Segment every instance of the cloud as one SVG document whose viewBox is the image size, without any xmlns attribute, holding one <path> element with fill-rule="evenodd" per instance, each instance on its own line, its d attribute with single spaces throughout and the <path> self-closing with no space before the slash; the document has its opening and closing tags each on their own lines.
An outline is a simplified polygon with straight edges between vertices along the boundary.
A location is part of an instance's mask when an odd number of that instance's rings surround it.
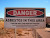
<svg viewBox="0 0 50 38">
<path fill-rule="evenodd" d="M 50 13 L 45 14 L 48 16 L 50 16 Z"/>
<path fill-rule="evenodd" d="M 48 14 L 50 14 L 49 12 Z"/>
</svg>

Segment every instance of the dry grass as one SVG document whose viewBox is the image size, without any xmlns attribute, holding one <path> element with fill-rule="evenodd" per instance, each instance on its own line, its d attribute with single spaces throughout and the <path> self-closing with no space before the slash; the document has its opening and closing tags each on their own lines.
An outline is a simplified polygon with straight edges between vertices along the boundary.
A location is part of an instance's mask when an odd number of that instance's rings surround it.
<svg viewBox="0 0 50 38">
<path fill-rule="evenodd" d="M 8 38 L 14 37 L 15 31 L 14 33 L 15 29 L 5 29 L 4 26 L 4 21 L 0 21 L 0 38 L 6 38 L 10 37 Z M 22 32 L 25 30 L 26 31 L 30 31 L 33 29 L 16 29 L 16 33 L 19 35 L 23 33 Z M 28 32 L 26 32 L 26 33 L 27 33 Z"/>
<path fill-rule="evenodd" d="M 0 24 L 0 28 L 4 28 L 4 22 L 1 21 Z"/>
</svg>

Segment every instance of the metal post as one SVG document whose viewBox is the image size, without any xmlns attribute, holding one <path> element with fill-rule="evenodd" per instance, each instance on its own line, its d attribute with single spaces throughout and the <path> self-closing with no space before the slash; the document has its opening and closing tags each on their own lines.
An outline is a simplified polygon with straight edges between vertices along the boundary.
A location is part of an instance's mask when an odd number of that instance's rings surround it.
<svg viewBox="0 0 50 38">
<path fill-rule="evenodd" d="M 35 38 L 36 38 L 36 29 L 32 29 L 33 31 L 34 33 L 33 33 L 32 34 L 34 38 L 34 34 L 35 33 Z"/>
<path fill-rule="evenodd" d="M 35 38 L 36 38 L 36 28 L 35 30 Z"/>
<path fill-rule="evenodd" d="M 15 38 L 16 38 L 16 28 L 15 30 Z"/>
<path fill-rule="evenodd" d="M 29 38 L 29 33 L 28 29 L 30 28 L 27 28 L 28 36 L 27 38 Z"/>
</svg>

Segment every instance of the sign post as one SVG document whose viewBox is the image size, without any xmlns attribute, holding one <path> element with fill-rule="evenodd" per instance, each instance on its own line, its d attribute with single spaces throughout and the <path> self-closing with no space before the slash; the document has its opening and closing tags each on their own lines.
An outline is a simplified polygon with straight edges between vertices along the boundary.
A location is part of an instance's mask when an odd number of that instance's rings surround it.
<svg viewBox="0 0 50 38">
<path fill-rule="evenodd" d="M 15 38 L 16 38 L 16 28 L 15 30 Z"/>
</svg>

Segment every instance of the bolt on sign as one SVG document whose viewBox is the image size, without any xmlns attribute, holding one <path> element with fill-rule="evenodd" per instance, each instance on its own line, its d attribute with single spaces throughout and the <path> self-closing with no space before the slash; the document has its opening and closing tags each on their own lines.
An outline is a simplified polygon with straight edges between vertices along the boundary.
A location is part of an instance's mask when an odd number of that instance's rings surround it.
<svg viewBox="0 0 50 38">
<path fill-rule="evenodd" d="M 5 12 L 4 25 L 5 28 L 45 28 L 46 26 L 46 21 L 45 12 L 45 8 L 5 8 Z"/>
</svg>

